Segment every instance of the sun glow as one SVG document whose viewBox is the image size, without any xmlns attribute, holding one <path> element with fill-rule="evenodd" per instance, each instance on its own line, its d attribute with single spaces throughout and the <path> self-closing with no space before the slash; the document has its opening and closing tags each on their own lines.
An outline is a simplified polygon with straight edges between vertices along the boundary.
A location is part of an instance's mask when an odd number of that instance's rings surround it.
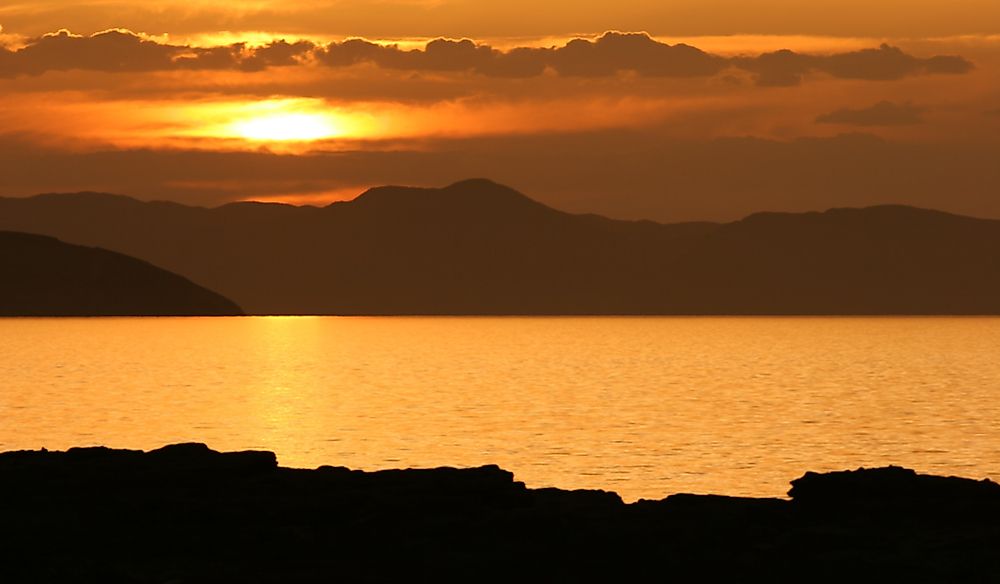
<svg viewBox="0 0 1000 584">
<path fill-rule="evenodd" d="M 232 125 L 233 134 L 249 140 L 260 141 L 309 141 L 334 138 L 345 134 L 330 114 L 316 113 L 274 113 L 235 122 Z"/>
<path fill-rule="evenodd" d="M 186 132 L 186 136 L 235 140 L 252 143 L 270 143 L 293 144 L 356 137 L 367 133 L 367 118 L 354 112 L 348 112 L 317 99 L 296 98 L 267 100 L 252 102 L 235 102 L 200 105 L 184 114 L 182 118 L 196 120 L 200 119 L 217 120 L 213 123 L 202 123 Z"/>
</svg>

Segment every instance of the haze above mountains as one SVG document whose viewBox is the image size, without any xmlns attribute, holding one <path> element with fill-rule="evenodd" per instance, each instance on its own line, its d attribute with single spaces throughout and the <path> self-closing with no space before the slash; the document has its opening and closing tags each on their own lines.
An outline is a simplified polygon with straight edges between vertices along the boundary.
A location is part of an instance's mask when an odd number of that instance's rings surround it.
<svg viewBox="0 0 1000 584">
<path fill-rule="evenodd" d="M 593 215 L 572 215 L 544 206 L 511 189 L 486 180 L 468 180 L 440 189 L 385 187 L 371 189 L 353 200 L 319 208 L 257 203 L 237 203 L 211 209 L 92 193 L 39 195 L 27 198 L 0 198 L 0 229 L 50 235 L 69 243 L 101 247 L 150 262 L 226 296 L 253 314 L 1000 314 L 1000 222 L 900 206 L 885 206 L 801 214 L 759 213 L 733 223 L 659 223 L 619 221 Z"/>
</svg>

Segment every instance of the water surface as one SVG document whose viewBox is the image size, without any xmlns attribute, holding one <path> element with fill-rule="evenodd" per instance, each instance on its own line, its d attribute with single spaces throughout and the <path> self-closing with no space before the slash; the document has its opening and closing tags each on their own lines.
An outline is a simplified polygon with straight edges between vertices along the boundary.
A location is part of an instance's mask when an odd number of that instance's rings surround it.
<svg viewBox="0 0 1000 584">
<path fill-rule="evenodd" d="M 789 481 L 805 472 L 897 463 L 926 472 L 1000 478 L 1000 318 L 405 318 L 249 317 L 241 318 L 0 319 L 0 450 L 102 445 L 147 449 L 179 441 L 201 441 L 221 450 L 273 449 L 282 465 L 307 467 L 329 464 L 365 469 L 500 464 L 530 486 L 613 489 L 629 500 L 689 492 L 782 497 Z"/>
</svg>

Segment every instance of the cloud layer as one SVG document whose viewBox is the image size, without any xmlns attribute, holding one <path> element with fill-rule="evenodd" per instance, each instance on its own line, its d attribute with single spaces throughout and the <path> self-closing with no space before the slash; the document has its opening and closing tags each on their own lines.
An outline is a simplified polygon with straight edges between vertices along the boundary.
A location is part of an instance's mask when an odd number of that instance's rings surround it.
<svg viewBox="0 0 1000 584">
<path fill-rule="evenodd" d="M 923 121 L 921 117 L 922 109 L 910 103 L 897 104 L 889 101 L 882 101 L 869 107 L 857 109 L 843 108 L 817 117 L 817 123 L 850 125 L 870 127 L 875 126 L 893 126 L 919 124 Z"/>
<path fill-rule="evenodd" d="M 191 70 L 259 71 L 274 67 L 313 64 L 336 68 L 368 64 L 389 70 L 421 72 L 463 72 L 498 78 L 524 78 L 541 76 L 547 72 L 564 77 L 607 77 L 625 73 L 648 77 L 710 77 L 730 69 L 751 73 L 760 86 L 783 86 L 799 84 L 807 74 L 820 73 L 843 79 L 894 80 L 910 76 L 937 74 L 963 74 L 972 70 L 973 63 L 959 56 L 918 57 L 891 46 L 825 55 L 809 55 L 786 50 L 745 57 L 722 57 L 685 44 L 672 45 L 655 40 L 644 33 L 609 32 L 594 40 L 576 38 L 556 48 L 518 47 L 504 51 L 468 40 L 435 39 L 422 48 L 409 50 L 359 39 L 324 44 L 277 41 L 257 48 L 241 43 L 206 48 L 162 43 L 125 30 L 111 30 L 84 37 L 61 31 L 36 38 L 18 50 L 0 49 L 0 77 L 40 75 L 49 71 L 79 70 L 109 72 L 141 72 Z"/>
</svg>

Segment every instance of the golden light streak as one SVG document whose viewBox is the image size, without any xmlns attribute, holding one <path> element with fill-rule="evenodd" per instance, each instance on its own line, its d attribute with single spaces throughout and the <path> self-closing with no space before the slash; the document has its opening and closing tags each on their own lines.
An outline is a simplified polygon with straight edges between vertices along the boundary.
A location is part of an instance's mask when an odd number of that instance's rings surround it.
<svg viewBox="0 0 1000 584">
<path fill-rule="evenodd" d="M 429 42 L 439 37 L 401 37 L 397 38 L 365 37 L 354 35 L 326 35 L 315 33 L 308 34 L 292 32 L 251 30 L 243 31 L 238 30 L 232 31 L 219 31 L 195 34 L 166 34 L 156 38 L 163 42 L 206 48 L 230 45 L 240 43 L 250 47 L 262 47 L 275 42 L 282 41 L 289 43 L 304 41 L 319 45 L 325 45 L 332 42 L 342 42 L 352 39 L 359 39 L 384 46 L 395 46 L 403 50 L 423 50 Z M 512 47 L 517 45 L 510 45 L 510 41 L 503 40 Z M 479 39 L 480 44 L 488 41 Z"/>
<path fill-rule="evenodd" d="M 360 184 L 352 186 L 325 190 L 315 192 L 292 192 L 267 195 L 260 195 L 245 197 L 241 201 L 248 201 L 270 203 L 281 203 L 299 206 L 309 205 L 314 206 L 325 206 L 335 202 L 352 200 L 365 191 L 370 185 L 364 184 Z"/>
</svg>

